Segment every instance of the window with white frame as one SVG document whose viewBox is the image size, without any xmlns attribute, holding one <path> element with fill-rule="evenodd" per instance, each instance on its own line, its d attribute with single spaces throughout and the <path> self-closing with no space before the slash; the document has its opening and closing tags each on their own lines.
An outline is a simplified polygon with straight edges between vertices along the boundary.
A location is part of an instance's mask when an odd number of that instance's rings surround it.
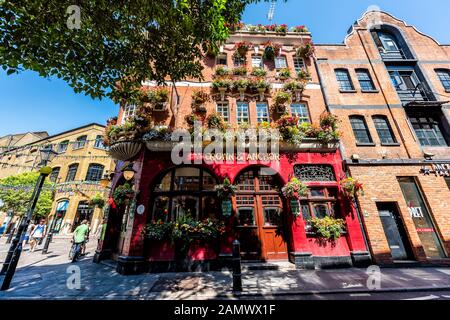
<svg viewBox="0 0 450 320">
<path fill-rule="evenodd" d="M 245 57 L 243 57 L 239 55 L 234 55 L 233 60 L 234 66 L 237 67 L 241 67 L 245 66 L 246 62 L 246 61 Z"/>
<path fill-rule="evenodd" d="M 263 63 L 262 56 L 260 55 L 252 55 L 252 67 L 263 68 Z"/>
<path fill-rule="evenodd" d="M 266 121 L 264 122 L 269 122 L 269 115 L 267 103 L 258 103 L 256 104 L 257 116 L 257 122 L 260 123 Z"/>
<path fill-rule="evenodd" d="M 229 107 L 227 102 L 217 102 L 216 111 L 221 115 L 225 122 L 229 122 Z"/>
<path fill-rule="evenodd" d="M 227 63 L 227 55 L 225 54 L 219 54 L 216 59 L 216 64 L 219 65 L 225 65 L 226 67 Z"/>
<path fill-rule="evenodd" d="M 238 124 L 249 123 L 249 110 L 248 103 L 244 102 L 238 102 L 237 105 L 237 122 Z"/>
<path fill-rule="evenodd" d="M 294 64 L 294 68 L 296 72 L 297 73 L 303 69 L 306 69 L 304 61 L 302 57 L 298 56 L 294 56 L 293 58 Z"/>
<path fill-rule="evenodd" d="M 135 114 L 136 108 L 134 105 L 128 105 L 124 107 L 122 120 L 122 124 L 124 123 Z"/>
<path fill-rule="evenodd" d="M 287 64 L 286 57 L 284 56 L 279 56 L 274 58 L 275 63 L 275 67 L 276 69 L 280 69 L 287 68 Z"/>
<path fill-rule="evenodd" d="M 296 103 L 295 104 L 291 104 L 291 112 L 292 116 L 295 116 L 299 118 L 299 122 L 305 122 L 309 123 L 310 121 L 308 109 L 305 103 Z"/>
<path fill-rule="evenodd" d="M 105 147 L 103 143 L 103 136 L 101 135 L 97 135 L 94 143 L 94 148 L 103 149 L 105 149 Z"/>
</svg>

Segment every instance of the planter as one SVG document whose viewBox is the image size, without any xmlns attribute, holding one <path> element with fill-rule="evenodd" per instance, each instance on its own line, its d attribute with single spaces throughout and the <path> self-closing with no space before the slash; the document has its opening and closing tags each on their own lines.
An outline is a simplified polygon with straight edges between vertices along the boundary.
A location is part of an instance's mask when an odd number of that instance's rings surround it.
<svg viewBox="0 0 450 320">
<path fill-rule="evenodd" d="M 282 141 L 279 142 L 279 150 L 282 151 L 292 151 L 290 152 L 302 150 L 308 151 L 309 150 L 315 152 L 335 152 L 338 146 L 338 141 L 334 142 L 324 143 L 316 139 L 311 139 L 305 138 L 302 142 L 300 146 L 288 142 Z"/>
<path fill-rule="evenodd" d="M 120 141 L 111 145 L 108 151 L 112 158 L 123 161 L 130 159 L 137 155 L 141 149 L 142 145 L 143 144 L 139 141 Z"/>
<path fill-rule="evenodd" d="M 264 101 L 265 97 L 265 93 L 267 89 L 265 88 L 257 88 L 257 90 L 259 94 L 260 101 Z"/>
<path fill-rule="evenodd" d="M 240 97 L 240 101 L 244 101 L 245 97 L 245 92 L 247 88 L 239 88 L 238 86 L 238 90 L 240 95 L 239 99 Z"/>
<path fill-rule="evenodd" d="M 303 90 L 304 89 L 296 89 L 294 90 L 295 100 L 297 101 L 301 101 Z"/>
<path fill-rule="evenodd" d="M 146 141 L 145 144 L 148 150 L 149 149 L 151 151 L 171 151 L 174 147 L 175 146 L 181 142 L 171 141 Z"/>
<path fill-rule="evenodd" d="M 226 100 L 225 99 L 225 92 L 227 91 L 227 87 L 219 87 L 218 90 L 220 94 L 221 100 L 222 101 Z"/>
<path fill-rule="evenodd" d="M 168 103 L 166 102 L 162 103 L 157 103 L 153 105 L 153 111 L 160 111 L 160 112 L 168 110 L 167 109 L 167 107 Z"/>
</svg>

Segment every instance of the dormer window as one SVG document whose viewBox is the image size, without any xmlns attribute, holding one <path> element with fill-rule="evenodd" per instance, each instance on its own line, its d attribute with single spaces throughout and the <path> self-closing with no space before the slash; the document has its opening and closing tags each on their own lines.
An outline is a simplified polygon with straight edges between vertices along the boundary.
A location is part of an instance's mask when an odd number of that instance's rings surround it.
<svg viewBox="0 0 450 320">
<path fill-rule="evenodd" d="M 399 51 L 399 47 L 394 36 L 390 34 L 386 33 L 379 33 L 379 38 L 385 51 Z"/>
</svg>

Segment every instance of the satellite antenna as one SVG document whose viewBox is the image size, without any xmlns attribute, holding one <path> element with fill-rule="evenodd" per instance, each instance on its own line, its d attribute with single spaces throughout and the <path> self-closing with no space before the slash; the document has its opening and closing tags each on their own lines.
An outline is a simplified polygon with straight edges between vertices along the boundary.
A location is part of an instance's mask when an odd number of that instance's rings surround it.
<svg viewBox="0 0 450 320">
<path fill-rule="evenodd" d="M 267 16 L 267 17 L 270 22 L 274 19 L 273 18 L 275 11 L 276 4 L 276 0 L 272 0 L 270 4 L 269 10 Z"/>
</svg>

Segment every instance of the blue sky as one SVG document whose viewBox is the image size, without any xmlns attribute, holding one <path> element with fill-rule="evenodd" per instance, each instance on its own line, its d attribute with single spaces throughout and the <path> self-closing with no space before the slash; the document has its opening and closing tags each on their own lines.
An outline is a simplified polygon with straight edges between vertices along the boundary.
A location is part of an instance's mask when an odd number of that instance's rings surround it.
<svg viewBox="0 0 450 320">
<path fill-rule="evenodd" d="M 117 114 L 118 107 L 108 99 L 94 100 L 82 94 L 75 94 L 71 88 L 62 81 L 55 79 L 45 79 L 32 72 L 23 72 L 18 75 L 6 76 L 5 72 L 0 72 L 0 135 L 30 131 L 46 131 L 53 134 L 92 122 L 104 123 L 106 119 Z M 299 25 L 306 25 L 311 30 L 315 43 L 341 43 L 352 23 L 358 19 L 369 6 L 375 5 L 412 25 L 416 26 L 419 30 L 433 37 L 442 44 L 450 44 L 450 20 L 447 15 L 450 10 L 450 0 L 396 0 L 289 0 L 285 2 L 279 0 L 276 7 L 273 23 L 285 23 L 290 26 Z M 247 23 L 258 24 L 268 24 L 267 13 L 270 4 L 264 2 L 247 7 L 242 20 Z"/>
</svg>

